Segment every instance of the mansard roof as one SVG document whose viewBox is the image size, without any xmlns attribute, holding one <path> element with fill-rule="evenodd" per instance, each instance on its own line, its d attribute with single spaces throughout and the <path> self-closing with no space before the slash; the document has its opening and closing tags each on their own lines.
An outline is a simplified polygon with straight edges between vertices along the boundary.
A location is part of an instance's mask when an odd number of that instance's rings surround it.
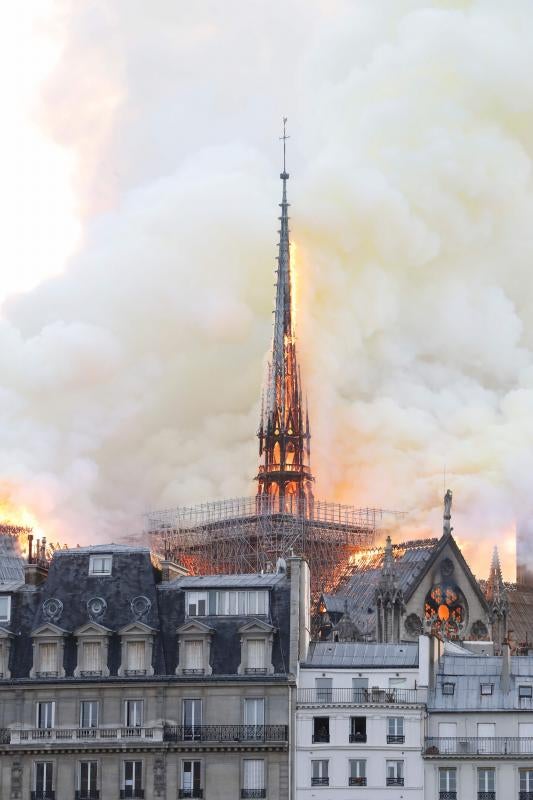
<svg viewBox="0 0 533 800">
<path fill-rule="evenodd" d="M 418 666 L 419 650 L 418 643 L 385 644 L 381 643 L 342 642 L 313 642 L 310 646 L 309 652 L 306 662 L 300 665 L 304 668 L 359 668 L 413 668 Z"/>
</svg>

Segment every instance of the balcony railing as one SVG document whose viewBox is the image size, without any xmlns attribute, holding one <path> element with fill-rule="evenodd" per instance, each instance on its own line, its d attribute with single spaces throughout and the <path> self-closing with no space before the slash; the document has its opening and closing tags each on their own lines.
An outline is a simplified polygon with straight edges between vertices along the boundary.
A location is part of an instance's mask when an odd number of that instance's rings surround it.
<svg viewBox="0 0 533 800">
<path fill-rule="evenodd" d="M 389 786 L 404 786 L 404 778 L 402 777 L 387 777 L 386 780 L 386 785 Z"/>
<path fill-rule="evenodd" d="M 164 740 L 174 742 L 190 741 L 205 742 L 286 742 L 288 738 L 288 727 L 283 725 L 208 725 L 191 727 L 187 726 L 169 726 L 164 727 Z"/>
<path fill-rule="evenodd" d="M 134 789 L 128 787 L 128 788 L 120 790 L 120 800 L 144 800 L 145 794 L 143 789 Z"/>
<path fill-rule="evenodd" d="M 352 743 L 366 743 L 367 739 L 367 736 L 365 732 L 365 734 L 359 733 L 350 733 L 349 736 L 349 742 Z"/>
<path fill-rule="evenodd" d="M 248 800 L 252 799 L 261 798 L 266 798 L 266 789 L 241 789 L 241 798 Z"/>
<path fill-rule="evenodd" d="M 55 800 L 55 791 L 49 790 L 50 791 L 44 790 L 37 790 L 35 791 L 31 791 L 30 796 L 32 800 Z"/>
<path fill-rule="evenodd" d="M 91 790 L 75 790 L 75 800 L 99 800 L 100 795 L 99 790 L 95 789 Z"/>
<path fill-rule="evenodd" d="M 134 727 L 94 728 L 58 728 L 36 729 L 12 729 L 7 732 L 11 735 L 5 743 L 22 745 L 31 742 L 45 741 L 47 743 L 79 742 L 96 741 L 102 742 L 116 740 L 134 740 L 163 741 L 163 727 Z"/>
<path fill-rule="evenodd" d="M 533 737 L 440 737 L 430 737 L 425 740 L 424 757 L 447 757 L 454 756 L 458 757 L 469 756 L 533 756 Z"/>
<path fill-rule="evenodd" d="M 520 792 L 519 790 L 518 800 L 533 800 L 533 790 L 529 791 L 527 790 L 521 790 Z"/>
<path fill-rule="evenodd" d="M 425 702 L 425 696 L 420 689 L 378 689 L 374 688 L 366 689 L 336 688 L 328 689 L 304 688 L 297 691 L 297 703 L 302 706 L 309 705 L 360 705 L 369 704 L 373 705 L 404 704 L 420 704 Z"/>
<path fill-rule="evenodd" d="M 178 792 L 178 798 L 190 798 L 199 799 L 203 798 L 203 789 L 199 787 L 187 789 L 180 788 Z"/>
<path fill-rule="evenodd" d="M 439 794 L 439 800 L 457 800 L 457 792 L 455 791 L 440 791 Z"/>
<path fill-rule="evenodd" d="M 312 743 L 316 744 L 317 743 L 328 743 L 330 742 L 330 738 L 329 734 L 319 733 L 320 734 L 316 734 L 312 735 Z"/>
<path fill-rule="evenodd" d="M 329 777 L 312 777 L 311 780 L 311 785 L 314 786 L 329 786 Z"/>
<path fill-rule="evenodd" d="M 387 735 L 387 743 L 390 744 L 403 744 L 405 741 L 405 736 L 403 735 Z"/>
<path fill-rule="evenodd" d="M 496 800 L 496 792 L 494 791 L 478 791 L 477 796 L 478 800 Z"/>
<path fill-rule="evenodd" d="M 367 784 L 367 778 L 365 777 L 349 777 L 349 786 L 366 786 Z"/>
</svg>

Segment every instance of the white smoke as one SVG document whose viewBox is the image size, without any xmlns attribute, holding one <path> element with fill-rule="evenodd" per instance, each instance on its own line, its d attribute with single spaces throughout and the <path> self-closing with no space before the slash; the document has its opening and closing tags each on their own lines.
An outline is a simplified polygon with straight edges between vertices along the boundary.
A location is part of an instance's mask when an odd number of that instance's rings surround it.
<svg viewBox="0 0 533 800">
<path fill-rule="evenodd" d="M 0 483 L 13 501 L 28 505 L 59 537 L 72 541 L 126 535 L 144 507 L 198 502 L 253 492 L 260 380 L 271 329 L 279 160 L 276 140 L 280 115 L 289 113 L 292 233 L 297 245 L 300 350 L 310 402 L 317 497 L 413 511 L 407 533 L 439 531 L 444 468 L 455 497 L 453 523 L 459 540 L 487 544 L 478 564 L 488 570 L 490 542 L 507 536 L 514 519 L 529 503 L 533 456 L 533 193 L 531 169 L 533 150 L 533 8 L 529 2 L 380 0 L 357 3 L 301 3 L 185 4 L 156 0 L 148 14 L 145 4 L 63 4 L 58 24 L 65 43 L 64 56 L 43 100 L 42 119 L 57 141 L 78 153 L 78 199 L 87 223 L 83 247 L 64 275 L 5 305 L 0 337 Z"/>
</svg>

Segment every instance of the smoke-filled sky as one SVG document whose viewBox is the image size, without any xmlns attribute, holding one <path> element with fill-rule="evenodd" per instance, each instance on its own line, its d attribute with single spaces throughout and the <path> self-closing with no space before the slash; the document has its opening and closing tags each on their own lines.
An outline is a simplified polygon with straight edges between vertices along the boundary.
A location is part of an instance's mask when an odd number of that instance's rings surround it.
<svg viewBox="0 0 533 800">
<path fill-rule="evenodd" d="M 289 116 L 289 187 L 298 279 L 299 347 L 311 410 L 312 460 L 319 498 L 412 511 L 402 535 L 440 534 L 443 481 L 454 491 L 454 529 L 479 573 L 487 572 L 492 542 L 501 543 L 507 576 L 512 577 L 512 529 L 516 518 L 529 510 L 533 469 L 533 48 L 533 6 L 529 0 L 356 0 L 212 1 L 140 0 L 29 0 L 2 32 L 4 98 L 9 107 L 2 141 L 3 253 L 0 330 L 0 503 L 33 513 L 50 538 L 72 542 L 116 539 L 136 527 L 142 509 L 252 493 L 261 382 L 271 331 L 279 185 L 281 116 Z"/>
</svg>

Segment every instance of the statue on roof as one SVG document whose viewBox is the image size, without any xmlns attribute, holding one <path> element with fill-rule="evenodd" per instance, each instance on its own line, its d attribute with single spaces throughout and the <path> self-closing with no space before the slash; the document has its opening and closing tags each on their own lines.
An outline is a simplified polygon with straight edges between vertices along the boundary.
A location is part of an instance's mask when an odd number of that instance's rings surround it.
<svg viewBox="0 0 533 800">
<path fill-rule="evenodd" d="M 443 535 L 450 535 L 453 529 L 451 526 L 451 519 L 452 497 L 452 493 L 450 489 L 448 489 L 445 494 L 444 499 L 443 529 Z"/>
</svg>

